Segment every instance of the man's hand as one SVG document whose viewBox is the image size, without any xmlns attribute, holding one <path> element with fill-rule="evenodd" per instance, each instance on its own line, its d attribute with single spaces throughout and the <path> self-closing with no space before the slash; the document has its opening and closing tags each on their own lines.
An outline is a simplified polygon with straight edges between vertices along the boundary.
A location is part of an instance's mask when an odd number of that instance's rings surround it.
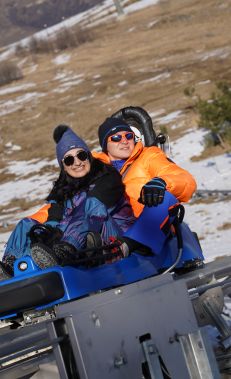
<svg viewBox="0 0 231 379">
<path fill-rule="evenodd" d="M 157 206 L 163 202 L 164 197 L 166 188 L 166 184 L 164 180 L 160 178 L 156 177 L 155 177 L 144 185 L 141 190 L 140 194 L 140 198 L 137 200 L 141 203 L 148 207 Z"/>
</svg>

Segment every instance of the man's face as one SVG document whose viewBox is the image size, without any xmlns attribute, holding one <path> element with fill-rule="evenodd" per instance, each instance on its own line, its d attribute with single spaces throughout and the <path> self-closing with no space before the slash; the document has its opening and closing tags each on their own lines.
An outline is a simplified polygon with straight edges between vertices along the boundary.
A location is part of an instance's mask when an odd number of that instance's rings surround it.
<svg viewBox="0 0 231 379">
<path fill-rule="evenodd" d="M 134 149 L 135 145 L 134 138 L 134 133 L 126 131 L 120 131 L 112 136 L 108 137 L 107 148 L 108 155 L 111 161 L 115 160 L 128 159 L 132 153 Z M 120 137 L 115 137 L 114 139 L 114 136 L 121 136 L 121 140 Z M 120 141 L 116 141 L 116 139 L 120 139 Z"/>
</svg>

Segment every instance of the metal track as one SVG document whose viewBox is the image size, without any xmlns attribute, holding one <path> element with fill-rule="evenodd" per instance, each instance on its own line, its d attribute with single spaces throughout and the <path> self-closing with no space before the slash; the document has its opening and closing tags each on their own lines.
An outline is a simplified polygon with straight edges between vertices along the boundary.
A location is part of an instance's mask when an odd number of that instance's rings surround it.
<svg viewBox="0 0 231 379">
<path fill-rule="evenodd" d="M 231 199 L 231 190 L 210 190 L 198 189 L 191 200 L 191 202 L 194 202 L 200 200 L 212 200 L 214 199 L 218 201 L 227 200 Z"/>
</svg>

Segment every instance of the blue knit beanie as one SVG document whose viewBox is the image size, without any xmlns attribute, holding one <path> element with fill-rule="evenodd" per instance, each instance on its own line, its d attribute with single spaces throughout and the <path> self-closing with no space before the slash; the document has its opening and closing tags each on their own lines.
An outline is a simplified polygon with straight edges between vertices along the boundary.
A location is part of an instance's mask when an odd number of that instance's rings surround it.
<svg viewBox="0 0 231 379">
<path fill-rule="evenodd" d="M 58 125 L 54 130 L 53 137 L 56 143 L 57 143 L 56 148 L 56 153 L 58 162 L 60 167 L 61 167 L 63 158 L 66 153 L 67 152 L 72 149 L 77 148 L 81 148 L 86 151 L 90 153 L 90 151 L 88 147 L 84 141 L 72 131 L 72 129 L 66 125 Z"/>
<path fill-rule="evenodd" d="M 132 130 L 130 126 L 124 121 L 122 119 L 110 117 L 111 118 L 106 118 L 106 119 L 99 127 L 98 131 L 99 141 L 103 151 L 106 152 L 107 150 L 107 143 L 108 137 L 120 131 L 125 131 L 132 132 Z"/>
</svg>

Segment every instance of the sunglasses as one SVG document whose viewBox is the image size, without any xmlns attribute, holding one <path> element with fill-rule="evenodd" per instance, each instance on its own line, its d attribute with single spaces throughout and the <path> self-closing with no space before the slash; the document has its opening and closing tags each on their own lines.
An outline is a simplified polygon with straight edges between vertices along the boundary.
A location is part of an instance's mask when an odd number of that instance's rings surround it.
<svg viewBox="0 0 231 379">
<path fill-rule="evenodd" d="M 82 150 L 82 151 L 77 152 L 75 156 L 69 155 L 65 156 L 62 161 L 63 161 L 66 166 L 72 166 L 74 164 L 75 158 L 75 157 L 79 159 L 79 160 L 83 162 L 84 161 L 88 159 L 89 157 L 88 153 L 86 151 Z"/>
<path fill-rule="evenodd" d="M 108 137 L 108 141 L 115 142 L 119 142 L 124 138 L 129 141 L 130 140 L 134 139 L 134 135 L 135 136 L 133 132 L 123 132 L 125 133 L 117 134 L 113 135 Z"/>
</svg>

